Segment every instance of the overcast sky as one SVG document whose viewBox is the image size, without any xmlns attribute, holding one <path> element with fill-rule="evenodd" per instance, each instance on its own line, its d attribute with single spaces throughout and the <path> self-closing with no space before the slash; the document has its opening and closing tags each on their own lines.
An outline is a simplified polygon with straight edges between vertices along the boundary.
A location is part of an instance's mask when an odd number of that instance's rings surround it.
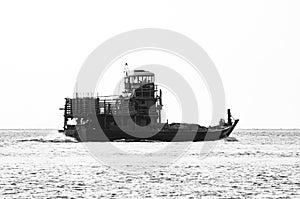
<svg viewBox="0 0 300 199">
<path fill-rule="evenodd" d="M 231 0 L 187 1 L 161 0 L 143 1 L 139 0 L 133 1 L 73 1 L 1 1 L 0 6 L 0 90 L 1 94 L 0 107 L 0 128 L 61 128 L 63 124 L 62 112 L 57 109 L 63 106 L 64 98 L 72 95 L 76 77 L 85 59 L 100 44 L 113 36 L 126 31 L 141 28 L 161 28 L 173 30 L 187 36 L 198 43 L 208 54 L 216 65 L 222 79 L 226 95 L 227 107 L 231 108 L 234 116 L 241 119 L 238 128 L 300 128 L 300 5 L 300 1 L 276 0 L 265 1 L 261 0 L 253 1 Z"/>
</svg>

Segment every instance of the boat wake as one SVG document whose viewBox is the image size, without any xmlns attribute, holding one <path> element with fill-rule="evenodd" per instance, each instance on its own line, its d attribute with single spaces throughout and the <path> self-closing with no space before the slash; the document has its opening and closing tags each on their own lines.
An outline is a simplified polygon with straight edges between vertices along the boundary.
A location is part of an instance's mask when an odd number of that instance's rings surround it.
<svg viewBox="0 0 300 199">
<path fill-rule="evenodd" d="M 51 143 L 76 143 L 79 141 L 69 139 L 61 140 L 56 139 L 52 140 L 48 140 L 41 138 L 35 138 L 31 139 L 26 139 L 18 140 L 18 142 L 38 142 L 49 143 L 53 142 Z"/>
<path fill-rule="evenodd" d="M 24 139 L 20 139 L 16 141 L 18 142 L 34 142 L 51 143 L 75 143 L 79 142 L 75 139 L 71 137 L 68 137 L 62 134 L 53 134 L 49 135 L 36 137 L 32 138 L 34 137 Z"/>
</svg>

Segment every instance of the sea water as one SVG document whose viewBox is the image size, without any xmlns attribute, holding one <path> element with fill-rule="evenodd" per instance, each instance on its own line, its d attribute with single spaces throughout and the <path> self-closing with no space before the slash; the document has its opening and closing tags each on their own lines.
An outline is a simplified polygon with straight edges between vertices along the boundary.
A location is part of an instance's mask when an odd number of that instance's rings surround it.
<svg viewBox="0 0 300 199">
<path fill-rule="evenodd" d="M 242 130 L 236 129 L 232 135 L 233 139 L 216 141 L 209 153 L 204 156 L 201 152 L 202 142 L 190 143 L 190 147 L 174 162 L 168 166 L 154 166 L 150 171 L 133 172 L 127 171 L 126 167 L 130 168 L 132 163 L 129 159 L 123 169 L 114 168 L 94 157 L 84 143 L 79 143 L 74 139 L 66 137 L 55 130 L 0 130 L 0 198 L 300 198 L 300 130 L 274 130 L 254 129 Z M 163 149 L 167 143 L 153 142 L 119 142 L 110 143 L 128 153 L 138 153 L 143 149 L 142 155 L 151 155 L 151 149 L 158 151 Z M 109 156 L 116 161 L 126 158 L 122 153 L 110 153 Z M 166 152 L 159 154 L 163 158 L 173 155 Z"/>
</svg>

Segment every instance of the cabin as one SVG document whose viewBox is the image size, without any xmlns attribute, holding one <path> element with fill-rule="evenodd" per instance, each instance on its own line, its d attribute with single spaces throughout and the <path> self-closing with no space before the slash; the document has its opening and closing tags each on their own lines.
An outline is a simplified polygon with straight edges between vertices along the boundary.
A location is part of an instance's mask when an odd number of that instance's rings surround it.
<svg viewBox="0 0 300 199">
<path fill-rule="evenodd" d="M 162 97 L 162 92 L 157 90 L 157 85 L 155 85 L 155 74 L 148 71 L 142 70 L 135 70 L 131 71 L 126 71 L 124 78 L 124 92 L 118 97 L 111 96 L 81 97 L 75 94 L 75 98 L 65 98 L 65 107 L 62 109 L 65 111 L 64 118 L 64 129 L 67 129 L 75 125 L 70 125 L 71 121 L 75 121 L 76 125 L 84 125 L 93 128 L 93 125 L 98 125 L 93 121 L 97 120 L 102 129 L 118 129 L 120 125 L 125 127 L 129 124 L 129 120 L 132 120 L 136 124 L 140 126 L 145 126 L 151 123 L 152 125 L 161 124 Z"/>
</svg>

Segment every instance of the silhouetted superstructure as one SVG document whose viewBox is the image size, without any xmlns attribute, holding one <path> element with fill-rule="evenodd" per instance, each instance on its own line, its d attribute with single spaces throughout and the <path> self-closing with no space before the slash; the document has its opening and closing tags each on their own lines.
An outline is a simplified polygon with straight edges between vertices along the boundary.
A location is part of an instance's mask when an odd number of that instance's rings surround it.
<svg viewBox="0 0 300 199">
<path fill-rule="evenodd" d="M 65 107 L 60 110 L 64 110 L 64 129 L 59 131 L 67 135 L 75 138 L 79 141 L 111 141 L 118 140 L 135 141 L 148 140 L 171 141 L 193 141 L 216 140 L 228 137 L 238 122 L 238 120 L 233 120 L 229 109 L 228 112 L 228 121 L 221 120 L 218 126 L 208 128 L 196 124 L 176 123 L 169 124 L 161 122 L 161 111 L 163 106 L 162 101 L 162 91 L 157 89 L 157 85 L 155 85 L 155 75 L 149 71 L 139 70 L 129 71 L 125 69 L 124 86 L 124 90 L 121 96 L 80 96 L 76 92 L 74 98 L 65 98 Z M 142 136 L 137 136 L 131 135 L 128 131 L 137 133 Z"/>
</svg>

